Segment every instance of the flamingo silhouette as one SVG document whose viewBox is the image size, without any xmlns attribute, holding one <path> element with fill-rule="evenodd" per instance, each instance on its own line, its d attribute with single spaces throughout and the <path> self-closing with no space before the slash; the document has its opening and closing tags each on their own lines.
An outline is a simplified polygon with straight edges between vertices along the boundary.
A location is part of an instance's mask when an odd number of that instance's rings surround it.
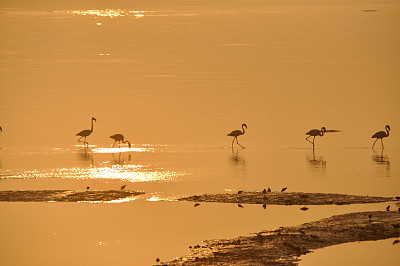
<svg viewBox="0 0 400 266">
<path fill-rule="evenodd" d="M 386 132 L 384 131 L 380 131 L 374 134 L 371 138 L 376 138 L 376 139 L 372 147 L 373 149 L 375 144 L 378 139 L 381 139 L 381 144 L 383 149 L 384 148 L 383 144 L 383 140 L 382 139 L 389 136 L 390 127 L 391 126 L 387 125 L 385 127 Z"/>
<path fill-rule="evenodd" d="M 84 139 L 84 145 L 87 144 L 88 146 L 88 142 L 86 142 L 86 137 L 88 137 L 93 131 L 93 121 L 96 121 L 96 118 L 92 117 L 91 124 L 91 129 L 89 130 L 84 130 L 76 134 L 77 136 L 81 136 L 80 137 L 78 140 L 78 142 L 82 142 L 81 140 L 83 136 Z"/>
<path fill-rule="evenodd" d="M 2 132 L 2 129 L 0 125 L 0 132 Z"/>
<path fill-rule="evenodd" d="M 226 135 L 228 136 L 232 136 L 234 137 L 232 143 L 232 150 L 233 148 L 233 144 L 236 139 L 237 144 L 243 148 L 244 149 L 245 147 L 238 143 L 238 141 L 237 137 L 244 134 L 245 132 L 245 127 L 247 130 L 247 126 L 246 124 L 242 124 L 242 130 L 244 131 L 236 130 L 235 130 L 230 133 Z"/>
<path fill-rule="evenodd" d="M 306 135 L 310 135 L 305 139 L 309 142 L 312 143 L 314 149 L 314 141 L 316 136 L 320 136 L 322 137 L 326 131 L 326 128 L 324 127 L 322 127 L 321 130 L 315 129 L 313 129 L 307 132 Z M 313 140 L 312 142 L 307 139 L 311 137 L 312 136 L 313 136 Z"/>
<path fill-rule="evenodd" d="M 128 143 L 130 149 L 131 147 L 131 143 L 127 140 L 124 141 L 124 136 L 121 134 L 115 134 L 109 137 L 116 141 L 114 142 L 113 147 L 114 147 L 117 141 L 119 142 L 119 146 L 121 145 L 121 141 L 123 143 Z"/>
</svg>

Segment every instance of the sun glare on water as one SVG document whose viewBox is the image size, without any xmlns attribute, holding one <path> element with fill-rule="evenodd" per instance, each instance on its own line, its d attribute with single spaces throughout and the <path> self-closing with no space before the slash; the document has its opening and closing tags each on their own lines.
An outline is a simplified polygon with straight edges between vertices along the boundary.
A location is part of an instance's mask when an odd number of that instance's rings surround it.
<svg viewBox="0 0 400 266">
<path fill-rule="evenodd" d="M 66 13 L 71 14 L 84 16 L 105 17 L 112 18 L 129 16 L 133 16 L 137 18 L 141 18 L 144 17 L 145 13 L 149 12 L 150 11 L 138 10 L 131 10 L 111 9 L 106 9 L 104 10 L 79 10 L 69 11 Z"/>
</svg>

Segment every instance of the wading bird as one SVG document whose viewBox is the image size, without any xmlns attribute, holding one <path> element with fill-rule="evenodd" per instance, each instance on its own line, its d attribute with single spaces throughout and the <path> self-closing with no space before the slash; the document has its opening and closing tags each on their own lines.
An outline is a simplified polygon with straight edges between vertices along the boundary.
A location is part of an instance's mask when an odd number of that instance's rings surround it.
<svg viewBox="0 0 400 266">
<path fill-rule="evenodd" d="M 84 139 L 84 145 L 87 144 L 88 146 L 88 142 L 86 142 L 86 137 L 88 137 L 93 131 L 93 121 L 96 121 L 96 118 L 92 117 L 91 124 L 91 129 L 89 130 L 84 130 L 76 134 L 77 136 L 81 136 L 80 137 L 78 140 L 78 142 L 82 142 L 81 140 L 83 136 Z"/>
<path fill-rule="evenodd" d="M 124 186 L 121 186 L 121 190 L 124 190 L 126 187 L 126 185 L 122 185 Z"/>
<path fill-rule="evenodd" d="M 237 144 L 243 148 L 244 149 L 245 147 L 238 143 L 238 141 L 237 137 L 244 134 L 245 132 L 245 127 L 247 130 L 247 126 L 246 124 L 242 124 L 242 130 L 244 131 L 236 130 L 235 130 L 230 133 L 226 135 L 228 136 L 232 136 L 234 137 L 232 143 L 232 150 L 233 148 L 233 144 L 236 139 Z"/>
<path fill-rule="evenodd" d="M 281 189 L 281 192 L 283 192 L 287 190 L 287 187 L 285 187 Z"/>
<path fill-rule="evenodd" d="M 124 136 L 121 134 L 115 134 L 109 137 L 116 141 L 114 142 L 113 147 L 114 147 L 117 141 L 119 142 L 119 146 L 121 145 L 121 141 L 123 143 L 128 143 L 129 148 L 131 148 L 131 144 L 128 140 L 124 140 Z"/>
<path fill-rule="evenodd" d="M 385 127 L 386 132 L 384 131 L 380 131 L 374 134 L 371 138 L 376 138 L 376 139 L 372 147 L 373 149 L 375 144 L 378 139 L 381 139 L 381 144 L 383 149 L 384 148 L 383 144 L 383 140 L 382 139 L 389 136 L 390 127 L 391 126 L 387 125 Z"/>
<path fill-rule="evenodd" d="M 307 132 L 306 135 L 310 135 L 305 139 L 309 142 L 312 143 L 314 149 L 314 141 L 316 136 L 320 136 L 322 137 L 326 131 L 326 128 L 324 127 L 322 127 L 321 130 L 315 129 L 313 129 Z M 313 137 L 313 141 L 312 142 L 307 139 L 311 137 L 311 136 Z"/>
</svg>

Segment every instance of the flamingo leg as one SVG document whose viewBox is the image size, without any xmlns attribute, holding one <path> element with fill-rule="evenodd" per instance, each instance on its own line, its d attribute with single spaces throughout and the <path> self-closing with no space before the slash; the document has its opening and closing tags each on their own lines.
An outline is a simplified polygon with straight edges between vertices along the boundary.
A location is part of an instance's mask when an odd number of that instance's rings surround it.
<svg viewBox="0 0 400 266">
<path fill-rule="evenodd" d="M 383 143 L 383 139 L 381 137 L 381 142 L 382 148 L 384 148 Z"/>
<path fill-rule="evenodd" d="M 312 143 L 309 139 L 308 141 L 308 138 L 311 137 L 311 135 L 307 137 L 306 140 L 311 143 L 313 144 L 313 141 Z"/>
<path fill-rule="evenodd" d="M 88 144 L 90 143 L 86 142 L 86 135 L 84 138 L 84 145 L 85 143 L 88 147 Z"/>
<path fill-rule="evenodd" d="M 240 144 L 239 143 L 237 138 L 236 136 L 236 141 L 238 145 L 242 147 L 244 150 L 245 147 Z"/>
<path fill-rule="evenodd" d="M 378 138 L 377 138 L 373 144 L 372 149 L 373 149 L 376 142 L 377 142 Z"/>
<path fill-rule="evenodd" d="M 114 145 L 113 143 L 113 147 L 114 147 L 117 141 L 115 139 Z"/>
<path fill-rule="evenodd" d="M 237 137 L 234 137 L 232 141 L 232 148 L 233 150 L 233 145 L 235 140 Z"/>
</svg>

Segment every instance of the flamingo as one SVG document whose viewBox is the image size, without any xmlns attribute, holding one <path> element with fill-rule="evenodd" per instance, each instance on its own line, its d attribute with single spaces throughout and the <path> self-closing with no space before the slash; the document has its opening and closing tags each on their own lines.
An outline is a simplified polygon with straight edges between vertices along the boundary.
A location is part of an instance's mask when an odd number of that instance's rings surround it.
<svg viewBox="0 0 400 266">
<path fill-rule="evenodd" d="M 239 145 L 237 137 L 244 134 L 245 132 L 245 127 L 247 130 L 247 126 L 246 124 L 242 124 L 242 130 L 244 131 L 236 130 L 235 130 L 230 133 L 226 135 L 228 136 L 232 136 L 234 137 L 232 143 L 232 150 L 233 148 L 233 144 L 236 139 L 237 144 L 243 148 L 244 150 L 245 146 L 244 148 L 240 143 Z"/>
<path fill-rule="evenodd" d="M 313 129 L 306 133 L 306 135 L 310 135 L 305 139 L 309 142 L 313 144 L 313 149 L 314 147 L 314 141 L 316 136 L 320 136 L 322 137 L 326 131 L 326 128 L 324 127 L 322 127 L 321 130 L 315 129 Z M 313 136 L 313 141 L 308 140 L 309 136 L 310 137 Z"/>
<path fill-rule="evenodd" d="M 376 138 L 376 139 L 372 147 L 373 149 L 375 144 L 378 139 L 381 139 L 381 144 L 383 149 L 384 148 L 383 144 L 383 140 L 382 139 L 389 136 L 390 127 L 391 126 L 387 125 L 385 127 L 386 132 L 384 131 L 380 131 L 374 134 L 371 138 Z"/>
<path fill-rule="evenodd" d="M 109 137 L 116 141 L 114 142 L 113 147 L 114 147 L 117 141 L 119 142 L 119 146 L 121 145 L 121 141 L 123 143 L 128 143 L 130 149 L 131 147 L 131 143 L 127 140 L 124 141 L 124 136 L 121 134 L 115 134 Z"/>
<path fill-rule="evenodd" d="M 0 125 L 0 132 L 2 132 L 2 129 Z"/>
<path fill-rule="evenodd" d="M 83 136 L 84 140 L 84 145 L 87 144 L 88 146 L 88 142 L 86 142 L 86 137 L 88 137 L 93 131 L 93 121 L 96 121 L 96 118 L 92 117 L 91 122 L 91 129 L 89 130 L 84 130 L 76 134 L 78 136 L 80 136 L 80 139 L 78 139 L 78 142 L 83 142 L 79 140 L 83 139 L 82 138 Z"/>
</svg>

